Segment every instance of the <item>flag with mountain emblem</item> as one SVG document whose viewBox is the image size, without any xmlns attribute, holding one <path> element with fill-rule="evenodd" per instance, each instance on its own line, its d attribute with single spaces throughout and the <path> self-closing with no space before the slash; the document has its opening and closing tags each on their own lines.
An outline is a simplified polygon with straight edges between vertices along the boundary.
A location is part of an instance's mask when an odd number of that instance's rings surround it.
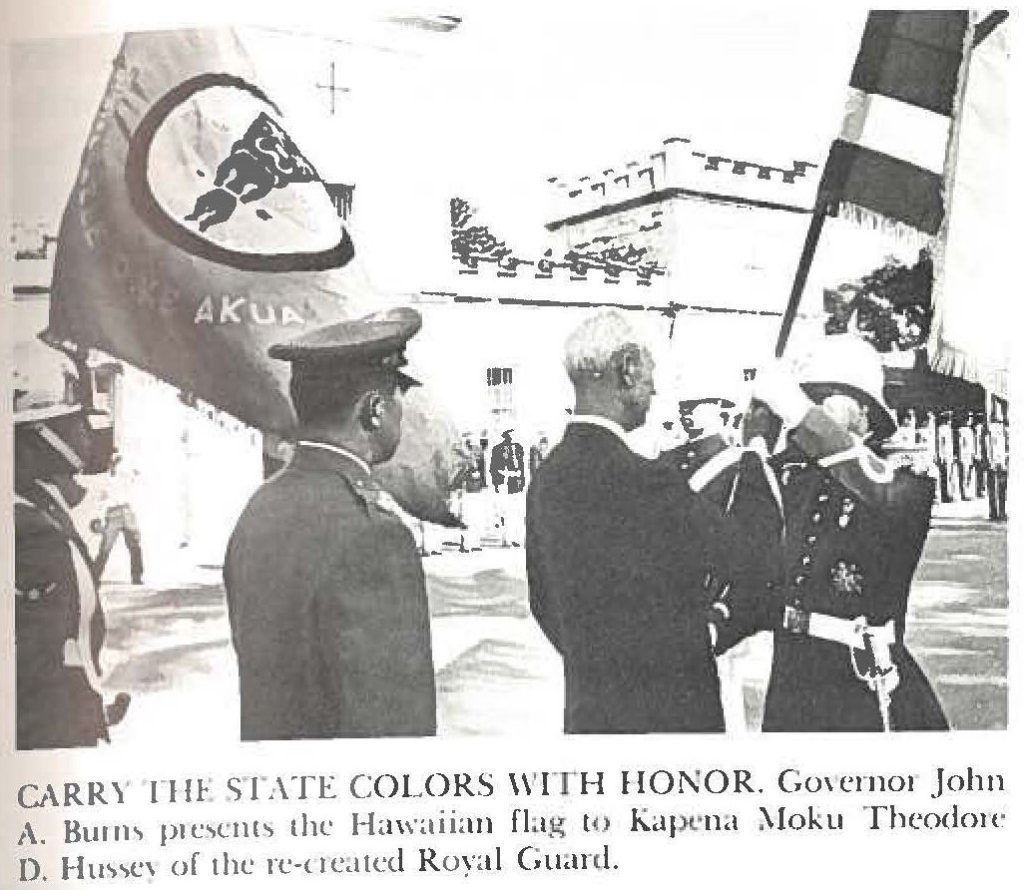
<svg viewBox="0 0 1024 890">
<path fill-rule="evenodd" d="M 396 300 L 373 289 L 356 266 L 354 243 L 310 152 L 292 133 L 287 119 L 257 76 L 241 41 L 233 30 L 176 30 L 126 34 L 83 152 L 80 170 L 62 219 L 55 262 L 47 339 L 108 352 L 266 432 L 289 437 L 296 422 L 287 393 L 289 366 L 268 358 L 267 347 L 313 328 L 395 306 Z M 445 507 L 455 434 L 419 392 L 408 406 L 408 430 L 397 455 L 379 471 L 397 501 L 415 516 L 452 522 Z"/>
</svg>

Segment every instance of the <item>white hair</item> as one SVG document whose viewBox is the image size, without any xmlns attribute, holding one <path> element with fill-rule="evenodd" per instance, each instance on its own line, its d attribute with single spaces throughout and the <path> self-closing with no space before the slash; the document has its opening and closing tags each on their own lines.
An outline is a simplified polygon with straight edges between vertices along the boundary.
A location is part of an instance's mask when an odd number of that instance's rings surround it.
<svg viewBox="0 0 1024 890">
<path fill-rule="evenodd" d="M 599 375 L 607 371 L 614 356 L 627 347 L 647 348 L 644 339 L 622 313 L 614 311 L 606 311 L 588 318 L 570 334 L 565 343 L 564 366 L 569 377 L 574 380 L 585 374 Z"/>
</svg>

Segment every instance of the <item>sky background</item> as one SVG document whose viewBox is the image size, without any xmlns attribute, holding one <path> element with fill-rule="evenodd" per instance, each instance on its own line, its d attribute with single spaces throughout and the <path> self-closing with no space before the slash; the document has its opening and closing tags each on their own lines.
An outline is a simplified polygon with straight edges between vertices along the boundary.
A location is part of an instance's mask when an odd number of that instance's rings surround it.
<svg viewBox="0 0 1024 890">
<path fill-rule="evenodd" d="M 453 33 L 434 33 L 380 24 L 362 16 L 319 22 L 319 26 L 242 31 L 262 80 L 300 131 L 293 134 L 305 151 L 327 157 L 330 174 L 369 191 L 443 192 L 455 187 L 525 208 L 538 201 L 548 175 L 578 176 L 652 153 L 666 136 L 685 136 L 716 153 L 785 165 L 795 159 L 820 160 L 838 129 L 846 83 L 863 24 L 864 10 L 829 5 L 827 9 L 672 9 L 640 2 L 618 11 L 602 6 L 549 9 L 529 5 L 456 10 L 465 20 Z M 14 220 L 56 224 L 74 177 L 88 128 L 101 96 L 122 35 L 109 33 L 76 38 L 21 41 L 12 50 Z M 349 88 L 330 119 L 327 93 L 315 85 L 325 82 L 333 59 L 339 83 Z"/>
<path fill-rule="evenodd" d="M 346 4 L 345 11 L 301 17 L 302 3 L 238 30 L 261 84 L 284 111 L 292 137 L 327 180 L 357 184 L 353 228 L 359 257 L 376 283 L 424 286 L 427 264 L 448 262 L 448 198 L 459 194 L 481 210 L 478 218 L 523 256 L 538 256 L 546 244 L 542 223 L 551 219 L 549 176 L 572 179 L 650 156 L 670 136 L 685 136 L 703 151 L 787 168 L 798 159 L 821 165 L 839 129 L 848 81 L 867 11 L 852 4 L 785 7 L 700 7 L 637 0 L 627 5 L 452 3 L 444 10 L 463 19 L 452 32 L 398 26 L 376 7 Z M 55 232 L 78 168 L 81 150 L 124 34 L 103 30 L 84 36 L 20 40 L 11 51 L 12 219 Z M 977 255 L 974 233 L 991 214 L 983 208 L 968 227 L 965 255 Z M 332 61 L 341 87 L 333 117 L 325 89 Z M 803 237 L 799 233 L 779 255 L 788 276 Z M 817 168 L 793 193 L 809 206 Z M 204 16 L 185 0 L 182 17 L 201 21 Z M 966 275 L 976 281 L 976 262 Z"/>
</svg>

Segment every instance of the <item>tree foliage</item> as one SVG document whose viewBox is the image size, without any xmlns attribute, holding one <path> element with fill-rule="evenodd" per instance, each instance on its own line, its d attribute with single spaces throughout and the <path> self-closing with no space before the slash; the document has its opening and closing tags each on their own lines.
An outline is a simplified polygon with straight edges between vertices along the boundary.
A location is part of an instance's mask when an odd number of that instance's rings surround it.
<svg viewBox="0 0 1024 890">
<path fill-rule="evenodd" d="M 825 291 L 826 333 L 858 332 L 881 352 L 900 351 L 921 347 L 928 339 L 932 317 L 933 262 L 927 249 L 921 251 L 915 264 L 909 267 L 891 257 L 880 267 L 858 281 L 844 284 L 835 289 Z"/>
</svg>

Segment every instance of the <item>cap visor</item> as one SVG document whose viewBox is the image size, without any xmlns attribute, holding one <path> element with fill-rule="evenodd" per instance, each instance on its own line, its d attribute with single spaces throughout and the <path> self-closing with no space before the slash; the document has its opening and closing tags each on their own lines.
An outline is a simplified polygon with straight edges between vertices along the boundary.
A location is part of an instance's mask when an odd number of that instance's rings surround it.
<svg viewBox="0 0 1024 890">
<path fill-rule="evenodd" d="M 405 391 L 415 386 L 421 386 L 422 384 L 420 380 L 402 371 L 399 371 L 395 373 L 396 384 L 400 390 Z"/>
</svg>

